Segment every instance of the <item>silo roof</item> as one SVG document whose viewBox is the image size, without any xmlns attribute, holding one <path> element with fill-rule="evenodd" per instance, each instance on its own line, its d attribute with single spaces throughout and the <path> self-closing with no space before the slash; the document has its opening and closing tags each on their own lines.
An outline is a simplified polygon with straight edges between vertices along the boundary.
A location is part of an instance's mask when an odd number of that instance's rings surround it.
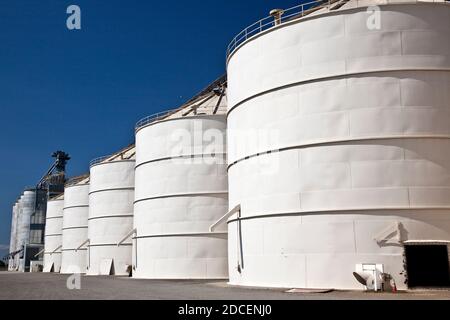
<svg viewBox="0 0 450 320">
<path fill-rule="evenodd" d="M 106 156 L 95 159 L 91 161 L 90 165 L 92 168 L 92 166 L 104 163 L 111 162 L 127 160 L 134 160 L 135 158 L 136 153 L 135 148 L 135 144 L 132 144 L 111 155 Z"/>
<path fill-rule="evenodd" d="M 136 131 L 141 128 L 156 122 L 188 117 L 212 115 L 225 115 L 227 112 L 227 97 L 226 93 L 227 87 L 227 78 L 225 74 L 209 85 L 203 90 L 180 107 L 175 109 L 156 114 L 142 119 L 136 124 Z"/>
<path fill-rule="evenodd" d="M 69 187 L 77 185 L 82 185 L 89 184 L 90 180 L 90 175 L 88 174 L 84 174 L 79 176 L 73 177 L 70 179 L 69 179 L 65 185 L 65 187 Z"/>
</svg>

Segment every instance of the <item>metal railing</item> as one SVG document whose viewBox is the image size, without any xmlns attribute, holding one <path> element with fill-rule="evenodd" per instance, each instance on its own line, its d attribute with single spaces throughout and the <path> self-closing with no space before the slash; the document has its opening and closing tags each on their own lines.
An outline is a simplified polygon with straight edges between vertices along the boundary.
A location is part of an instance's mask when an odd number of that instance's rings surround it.
<svg viewBox="0 0 450 320">
<path fill-rule="evenodd" d="M 332 0 L 318 0 L 301 4 L 297 6 L 284 10 L 282 15 L 276 18 L 274 16 L 270 16 L 260 20 L 257 22 L 249 26 L 242 31 L 232 40 L 227 49 L 227 57 L 235 51 L 237 47 L 243 43 L 250 38 L 260 33 L 273 27 L 284 23 L 290 21 L 303 17 L 313 9 L 318 9 L 326 7 L 336 2 Z"/>
<path fill-rule="evenodd" d="M 108 156 L 104 156 L 96 158 L 91 161 L 90 162 L 90 167 L 91 167 L 104 161 L 112 156 L 113 155 L 106 155 Z"/>
<path fill-rule="evenodd" d="M 135 126 L 135 130 L 137 130 L 149 124 L 160 120 L 165 118 L 172 113 L 178 110 L 179 109 L 173 109 L 169 110 L 157 113 L 146 117 L 138 121 Z"/>
</svg>

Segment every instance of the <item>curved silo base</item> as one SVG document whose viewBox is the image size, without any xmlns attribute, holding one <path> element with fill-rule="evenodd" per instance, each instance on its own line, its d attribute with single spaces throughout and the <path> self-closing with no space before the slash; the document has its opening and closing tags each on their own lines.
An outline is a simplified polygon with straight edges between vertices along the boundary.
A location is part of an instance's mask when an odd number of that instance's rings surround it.
<svg viewBox="0 0 450 320">
<path fill-rule="evenodd" d="M 62 256 L 62 264 L 60 274 L 85 274 L 87 266 L 86 267 L 87 255 L 87 249 L 81 249 L 76 251 L 74 250 L 69 250 L 63 251 Z"/>
<path fill-rule="evenodd" d="M 404 245 L 403 241 L 423 241 L 423 239 L 433 240 L 437 242 L 450 240 L 450 210 L 376 210 L 369 212 L 365 211 L 355 212 L 340 212 L 300 214 L 292 214 L 276 217 L 269 217 L 229 222 L 229 244 L 230 284 L 244 286 L 295 288 L 359 290 L 364 288 L 358 283 L 353 275 L 358 264 L 383 264 L 383 272 L 394 277 L 398 289 L 403 290 L 408 288 Z"/>
<path fill-rule="evenodd" d="M 117 245 L 99 246 L 90 246 L 88 252 L 88 262 L 87 275 L 90 276 L 110 275 L 121 276 L 129 276 L 131 271 L 132 249 L 131 244 L 124 244 L 119 247 Z"/>
<path fill-rule="evenodd" d="M 177 236 L 171 237 L 162 237 L 138 239 L 137 252 L 138 259 L 134 258 L 135 260 L 136 269 L 133 274 L 133 278 L 151 279 L 228 279 L 227 256 L 227 235 L 222 235 Z"/>
</svg>

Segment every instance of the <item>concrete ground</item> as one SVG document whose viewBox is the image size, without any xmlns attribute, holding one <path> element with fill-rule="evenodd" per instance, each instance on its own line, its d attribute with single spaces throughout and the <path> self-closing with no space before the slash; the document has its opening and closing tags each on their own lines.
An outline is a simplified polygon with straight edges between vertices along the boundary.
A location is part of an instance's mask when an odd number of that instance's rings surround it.
<svg viewBox="0 0 450 320">
<path fill-rule="evenodd" d="M 68 276 L 56 274 L 30 273 L 16 273 L 0 272 L 0 300 L 144 300 L 273 300 L 424 300 L 450 300 L 450 290 L 430 291 L 415 291 L 395 294 L 385 293 L 372 293 L 345 291 L 334 291 L 327 293 L 287 293 L 283 290 L 254 289 L 231 287 L 223 281 L 169 281 L 147 280 L 136 280 L 128 278 L 100 277 L 90 277 L 82 276 L 80 281 L 81 285 L 81 290 L 68 290 L 67 285 Z"/>
</svg>

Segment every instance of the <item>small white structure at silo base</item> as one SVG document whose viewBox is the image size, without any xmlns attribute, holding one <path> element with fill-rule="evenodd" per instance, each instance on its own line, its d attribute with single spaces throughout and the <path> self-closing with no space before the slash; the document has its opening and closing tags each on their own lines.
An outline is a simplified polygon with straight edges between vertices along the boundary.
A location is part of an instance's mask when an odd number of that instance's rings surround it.
<svg viewBox="0 0 450 320">
<path fill-rule="evenodd" d="M 349 1 L 336 10 L 328 10 L 303 18 L 291 18 L 280 25 L 232 45 L 228 61 L 229 195 L 231 208 L 241 205 L 240 216 L 234 214 L 229 221 L 229 250 L 230 284 L 246 286 L 353 289 L 362 289 L 353 275 L 356 265 L 368 263 L 383 265 L 385 273 L 393 277 L 400 290 L 408 288 L 408 278 L 404 263 L 405 241 L 429 239 L 450 240 L 450 36 L 450 3 L 422 3 L 414 1 L 392 4 L 376 1 Z M 368 28 L 368 6 L 377 4 L 382 23 L 376 28 Z M 254 132 L 265 132 L 269 138 L 260 136 Z"/>
<path fill-rule="evenodd" d="M 228 200 L 228 185 L 226 167 L 226 110 L 225 79 L 223 78 L 177 111 L 167 113 L 165 117 L 151 118 L 138 122 L 136 134 L 136 183 L 134 213 L 134 223 L 135 233 L 134 242 L 133 277 L 149 279 L 228 279 L 227 237 L 226 226 L 222 225 L 212 233 L 209 227 L 227 212 Z"/>
<path fill-rule="evenodd" d="M 118 153 L 92 162 L 90 173 L 91 181 L 89 198 L 88 245 L 88 258 L 87 275 L 111 275 L 123 276 L 131 274 L 132 256 L 132 239 L 121 240 L 133 229 L 134 174 L 135 160 L 135 150 L 134 145 L 126 148 Z"/>
<path fill-rule="evenodd" d="M 62 242 L 62 253 L 61 274 L 68 274 L 79 273 L 83 274 L 86 273 L 87 263 L 87 248 L 85 245 L 88 238 L 89 193 L 89 175 L 73 178 L 65 187 L 63 219 Z"/>
<path fill-rule="evenodd" d="M 64 197 L 63 195 L 48 200 L 47 205 L 45 236 L 44 261 L 43 268 L 43 272 L 49 273 L 52 272 L 59 273 L 61 269 L 62 251 L 62 235 L 63 219 Z"/>
</svg>

